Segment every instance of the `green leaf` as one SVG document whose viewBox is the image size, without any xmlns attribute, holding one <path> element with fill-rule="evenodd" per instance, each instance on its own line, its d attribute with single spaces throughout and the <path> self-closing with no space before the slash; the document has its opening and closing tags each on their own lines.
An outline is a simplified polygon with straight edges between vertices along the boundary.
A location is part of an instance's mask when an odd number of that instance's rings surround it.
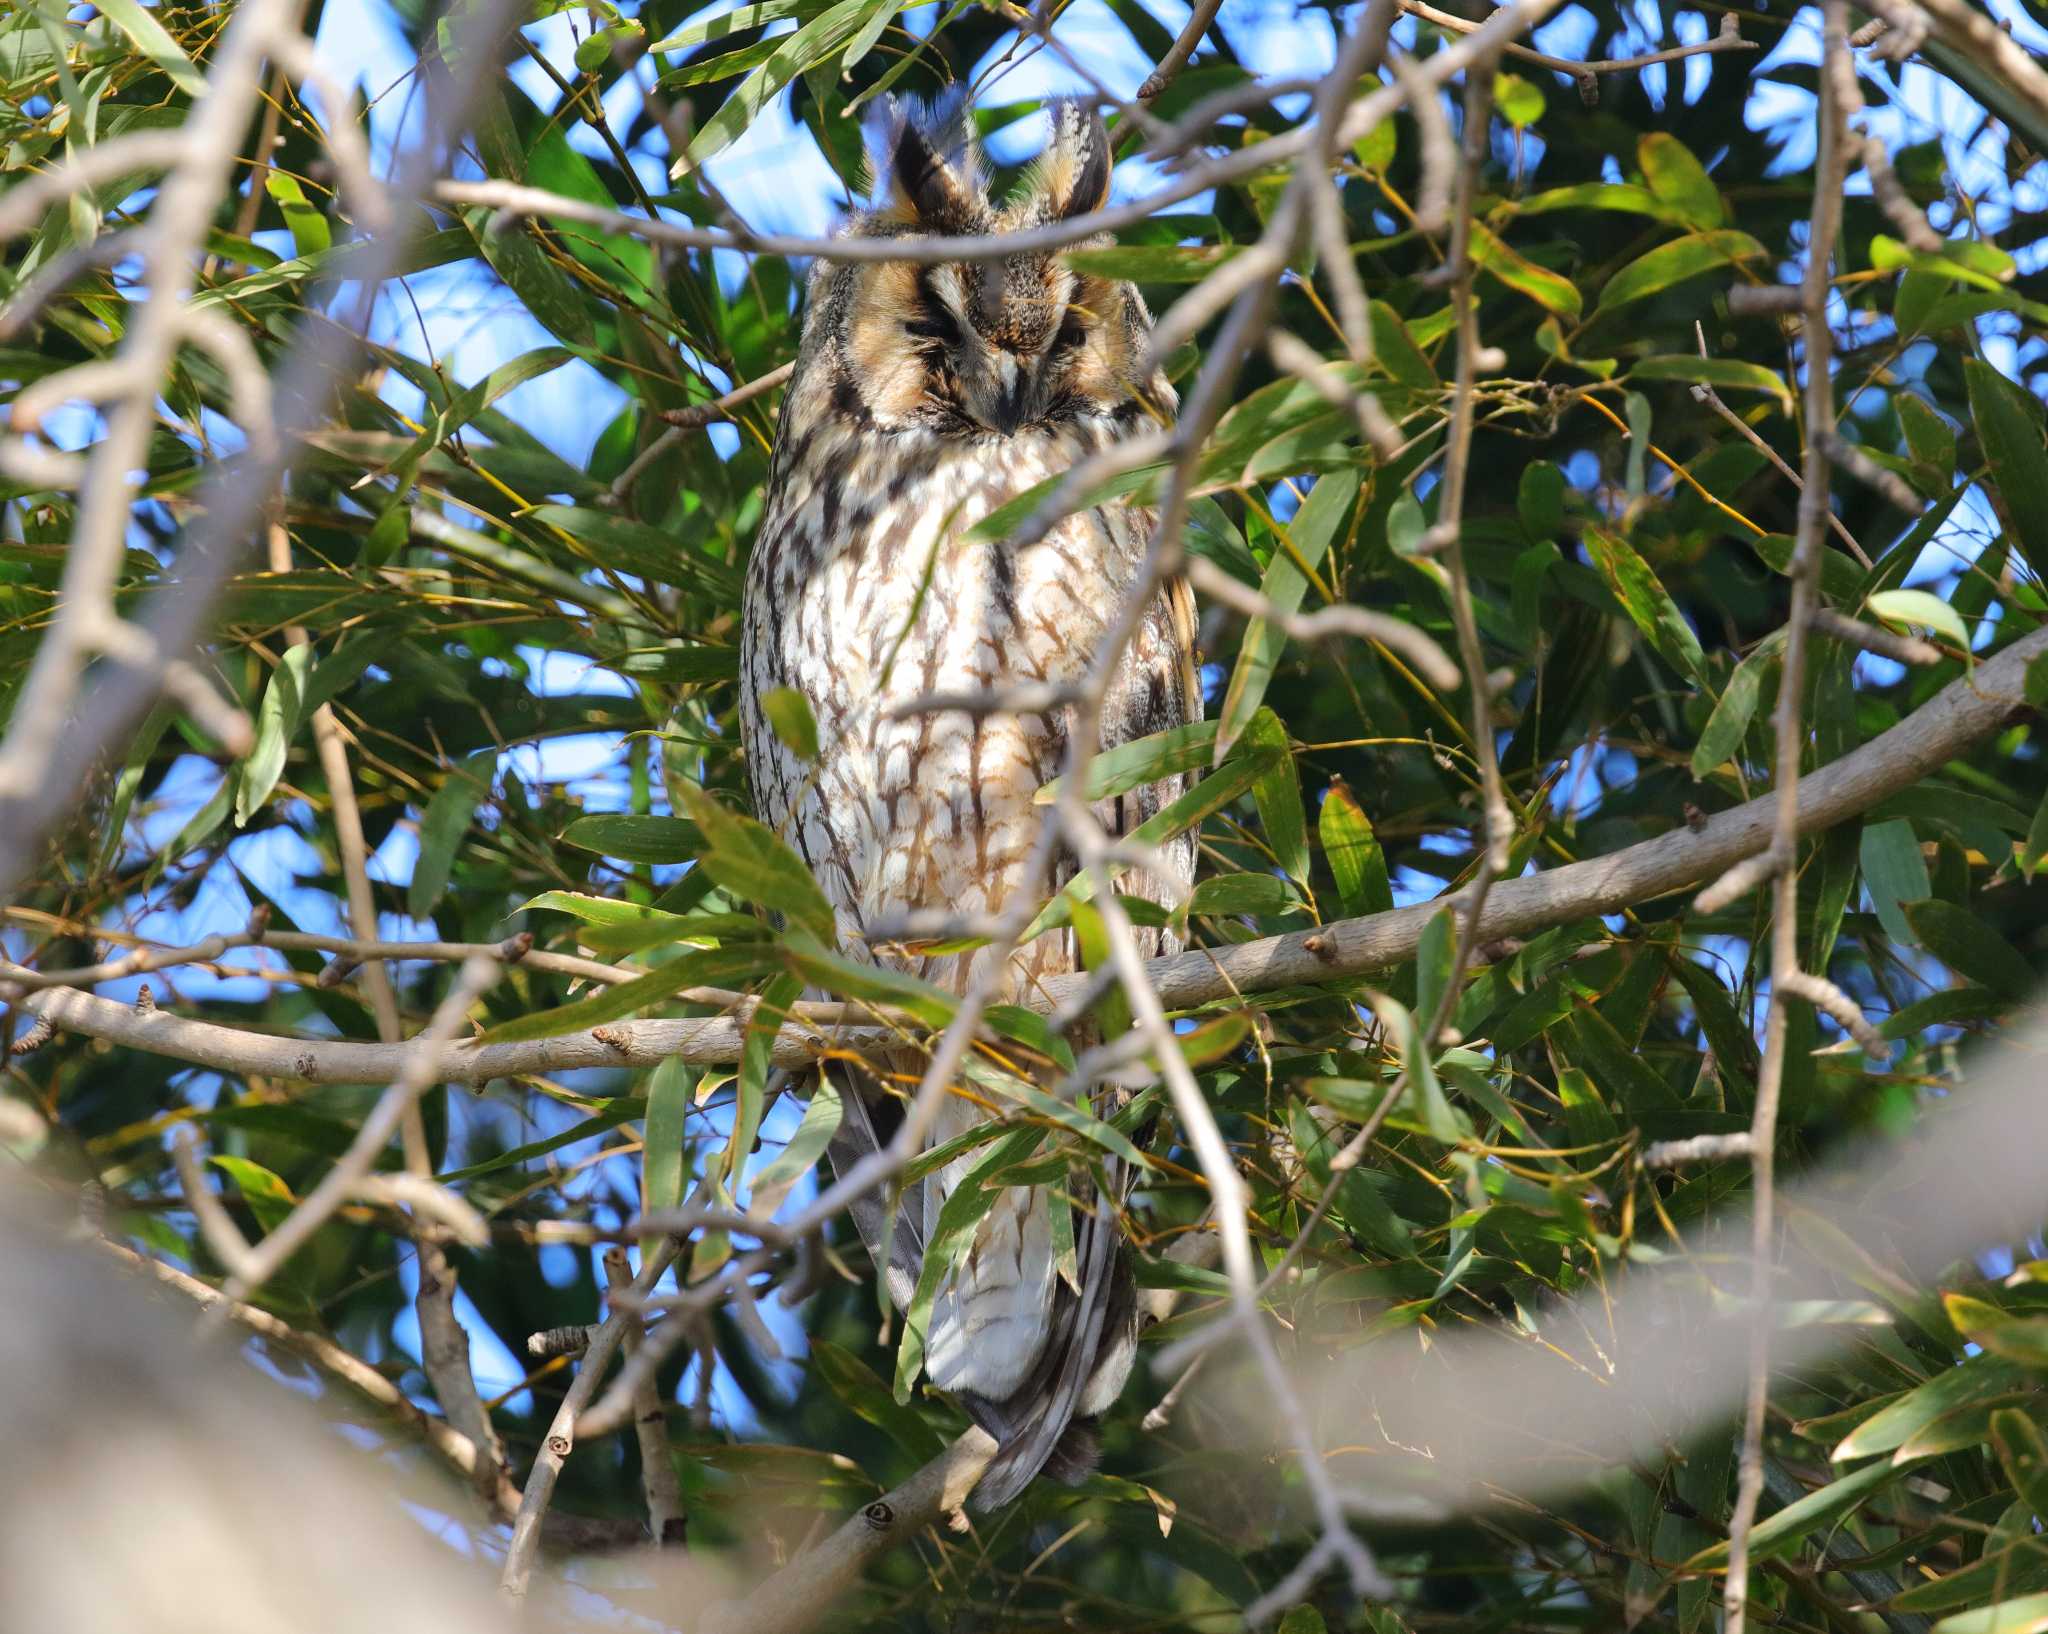
<svg viewBox="0 0 2048 1634">
<path fill-rule="evenodd" d="M 1544 542 L 1554 540 L 1563 527 L 1565 518 L 1564 501 L 1566 486 L 1562 471 L 1553 461 L 1537 460 L 1525 465 L 1518 482 L 1517 511 L 1525 532 L 1533 541 Z"/>
<path fill-rule="evenodd" d="M 1087 796 L 1091 803 L 1110 799 L 1178 774 L 1210 767 L 1219 723 L 1200 720 L 1106 748 L 1094 757 L 1088 767 Z M 1035 804 L 1050 804 L 1057 799 L 1062 780 L 1056 777 L 1040 787 L 1033 796 Z"/>
<path fill-rule="evenodd" d="M 1267 842 L 1280 866 L 1290 878 L 1305 885 L 1311 868 L 1307 829 L 1298 773 L 1287 731 L 1271 708 L 1259 707 L 1244 731 L 1244 743 L 1262 765 L 1252 788 Z"/>
<path fill-rule="evenodd" d="M 2041 1634 L 2048 1629 L 2048 1593 L 2036 1593 L 1998 1602 L 1985 1607 L 1959 1612 L 1944 1618 L 1934 1626 L 1933 1634 Z"/>
<path fill-rule="evenodd" d="M 1777 658 L 1776 652 L 1760 647 L 1737 665 L 1712 712 L 1691 755 L 1691 773 L 1696 780 L 1704 779 L 1739 753 L 1753 718 L 1759 700 L 1764 672 Z"/>
<path fill-rule="evenodd" d="M 518 912 L 549 910 L 569 913 L 584 924 L 611 931 L 664 933 L 672 940 L 685 938 L 694 922 L 693 917 L 655 910 L 633 902 L 557 890 L 544 892 L 521 904 Z"/>
<path fill-rule="evenodd" d="M 1566 1021 L 1573 1042 L 1572 1063 L 1585 1069 L 1610 1103 L 1618 1104 L 1626 1116 L 1639 1119 L 1647 1112 L 1675 1109 L 1679 1099 L 1664 1078 L 1648 1063 L 1596 1008 L 1579 1004 Z"/>
<path fill-rule="evenodd" d="M 549 374 L 575 359 L 575 353 L 563 347 L 542 347 L 519 356 L 493 370 L 477 383 L 453 392 L 439 409 L 427 416 L 422 432 L 391 462 L 388 468 L 397 492 L 402 496 L 412 485 L 424 460 L 511 390 Z"/>
<path fill-rule="evenodd" d="M 687 1122 L 702 1071 L 675 1057 L 662 1061 L 649 1076 L 647 1083 L 642 1166 L 642 1209 L 648 1211 L 678 1207 L 682 1201 L 687 1153 Z"/>
<path fill-rule="evenodd" d="M 2010 1484 L 2037 1517 L 2048 1513 L 2048 1439 L 2037 1424 L 2025 1412 L 2010 1408 L 2002 1408 L 1994 1412 L 1991 1419 L 1991 1435 L 1996 1454 Z"/>
<path fill-rule="evenodd" d="M 536 236 L 540 228 L 521 220 L 494 231 L 495 212 L 477 207 L 461 213 L 478 252 L 522 303 L 528 314 L 554 337 L 575 347 L 594 347 L 597 330 L 590 306 L 576 284 L 550 258 Z"/>
<path fill-rule="evenodd" d="M 1420 1109 L 1425 1128 L 1433 1138 L 1448 1145 L 1455 1145 L 1469 1133 L 1468 1125 L 1444 1094 L 1435 1067 L 1415 1016 L 1397 1001 L 1384 994 L 1370 994 L 1370 1002 L 1401 1061 L 1408 1081 L 1407 1098 Z"/>
<path fill-rule="evenodd" d="M 96 0 L 97 10 L 125 33 L 143 56 L 189 96 L 200 97 L 208 91 L 205 78 L 153 14 L 136 0 Z"/>
<path fill-rule="evenodd" d="M 567 1147 L 603 1134 L 634 1117 L 644 1115 L 645 1103 L 639 1096 L 618 1096 L 604 1103 L 602 1111 L 540 1140 L 513 1148 L 461 1169 L 443 1172 L 436 1177 L 441 1183 L 452 1184 L 516 1168 Z"/>
<path fill-rule="evenodd" d="M 1196 886 L 1189 902 L 1188 913 L 1193 916 L 1271 915 L 1301 906 L 1298 897 L 1287 880 L 1268 874 L 1238 873 L 1209 878 Z"/>
<path fill-rule="evenodd" d="M 1925 468 L 1930 481 L 1923 491 L 1933 497 L 1948 490 L 1956 467 L 1956 432 L 1949 422 L 1910 390 L 1894 391 L 1892 398 L 1912 459 Z"/>
<path fill-rule="evenodd" d="M 628 863 L 669 864 L 693 861 L 704 853 L 705 839 L 695 823 L 678 818 L 648 815 L 604 814 L 579 817 L 559 836 L 562 843 Z"/>
<path fill-rule="evenodd" d="M 1303 568 L 1314 570 L 1327 554 L 1359 493 L 1360 477 L 1356 470 L 1330 473 L 1316 481 L 1273 554 L 1261 586 L 1262 593 L 1283 615 L 1298 612 L 1309 586 Z M 1220 708 L 1212 762 L 1219 765 L 1257 713 L 1287 640 L 1284 632 L 1263 618 L 1253 618 L 1245 629 L 1239 657 Z"/>
<path fill-rule="evenodd" d="M 803 930 L 793 929 L 784 936 L 784 944 L 796 970 L 816 986 L 842 996 L 895 1005 L 910 1011 L 932 1028 L 944 1027 L 952 1018 L 957 1007 L 954 997 L 911 973 L 876 965 L 831 951 Z"/>
<path fill-rule="evenodd" d="M 1725 206 L 1713 181 L 1693 153 L 1673 135 L 1659 131 L 1643 136 L 1638 145 L 1638 160 L 1650 190 L 1687 225 L 1702 229 L 1719 228 L 1726 219 Z"/>
<path fill-rule="evenodd" d="M 2039 869 L 2044 856 L 2048 856 L 2048 793 L 2044 793 L 2043 799 L 2036 809 L 2026 837 L 2019 850 L 2018 858 L 2023 874 L 2031 881 Z"/>
<path fill-rule="evenodd" d="M 1992 1397 L 2006 1394 L 2024 1385 L 2027 1375 L 2017 1364 L 1988 1355 L 1975 1355 L 1925 1381 L 1859 1425 L 1829 1453 L 1832 1461 L 1839 1463 L 1896 1450 L 1918 1432 L 1955 1409 Z"/>
<path fill-rule="evenodd" d="M 1067 1102 L 1008 1072 L 1002 1071 L 970 1056 L 961 1069 L 971 1081 L 1019 1105 L 1044 1120 L 1070 1132 L 1137 1168 L 1150 1167 L 1147 1158 L 1123 1132 L 1093 1114 L 1086 1105 Z"/>
<path fill-rule="evenodd" d="M 574 60 L 577 67 L 587 73 L 600 73 L 611 61 L 616 47 L 644 40 L 644 30 L 636 23 L 627 23 L 599 30 L 582 40 L 575 49 Z"/>
<path fill-rule="evenodd" d="M 763 0 L 759 3 L 739 6 L 709 19 L 692 23 L 657 41 L 649 48 L 652 53 L 678 54 L 714 40 L 723 39 L 772 23 L 792 18 L 816 15 L 823 8 L 822 0 Z"/>
<path fill-rule="evenodd" d="M 515 1042 L 561 1035 L 616 1020 L 669 998 L 684 988 L 703 985 L 728 987 L 774 971 L 781 961 L 765 944 L 730 948 L 694 950 L 629 981 L 607 987 L 583 999 L 549 1010 L 518 1017 L 489 1030 L 480 1041 L 486 1043 Z"/>
<path fill-rule="evenodd" d="M 300 706 L 302 714 L 309 715 L 323 704 L 330 702 L 361 677 L 370 668 L 386 661 L 402 639 L 400 630 L 372 631 L 351 640 L 338 652 L 315 665 L 301 689 Z M 404 507 L 392 507 L 401 512 Z"/>
<path fill-rule="evenodd" d="M 913 1409 L 897 1404 L 885 1382 L 857 1357 L 822 1337 L 812 1336 L 808 1343 L 808 1360 L 830 1391 L 856 1416 L 878 1428 L 919 1465 L 937 1456 L 944 1448 L 943 1438 Z"/>
<path fill-rule="evenodd" d="M 1371 301 L 1369 305 L 1375 364 L 1395 382 L 1418 392 L 1434 392 L 1441 386 L 1436 370 L 1400 317 L 1384 301 Z"/>
<path fill-rule="evenodd" d="M 2025 1002 L 2034 987 L 2034 972 L 2022 955 L 1992 929 L 1984 919 L 1960 904 L 1931 899 L 1904 904 L 1904 912 L 1919 944 L 1959 974 L 1992 988 L 2014 1002 Z"/>
<path fill-rule="evenodd" d="M 1860 860 L 1865 885 L 1884 933 L 1902 946 L 1914 946 L 1916 938 L 1901 904 L 1923 900 L 1930 895 L 1929 878 L 1917 835 L 1910 820 L 1899 818 L 1865 825 L 1861 835 Z"/>
<path fill-rule="evenodd" d="M 1416 960 L 1417 978 L 1416 1016 L 1425 1023 L 1434 1019 L 1450 981 L 1456 954 L 1457 926 L 1455 909 L 1446 903 L 1428 922 L 1421 937 Z"/>
<path fill-rule="evenodd" d="M 1943 1302 L 1950 1321 L 1966 1338 L 1986 1352 L 2037 1370 L 2048 1368 L 2048 1316 L 2015 1314 L 1981 1300 L 1950 1292 L 1943 1295 Z"/>
<path fill-rule="evenodd" d="M 767 1085 L 772 1069 L 773 1046 L 779 1029 L 788 1021 L 788 1008 L 803 994 L 803 977 L 786 972 L 772 979 L 747 1019 L 735 1092 L 735 1107 L 731 1133 L 724 1149 L 722 1171 L 727 1189 L 735 1189 L 753 1149 L 767 1106 Z"/>
<path fill-rule="evenodd" d="M 233 1180 L 258 1223 L 266 1234 L 276 1229 L 297 1206 L 298 1200 L 283 1179 L 265 1166 L 242 1157 L 215 1153 L 207 1161 Z"/>
<path fill-rule="evenodd" d="M 1544 94 L 1536 85 L 1518 75 L 1510 73 L 1495 73 L 1493 94 L 1496 107 L 1504 119 L 1517 131 L 1525 130 L 1542 117 L 1546 106 Z"/>
<path fill-rule="evenodd" d="M 1778 1558 L 1792 1551 L 1810 1534 L 1829 1530 L 1873 1495 L 1902 1474 L 1887 1460 L 1879 1460 L 1829 1483 L 1757 1523 L 1749 1535 L 1751 1559 L 1758 1562 Z M 1689 1571 L 1711 1571 L 1725 1567 L 1730 1546 L 1722 1541 L 1700 1552 L 1685 1563 Z"/>
<path fill-rule="evenodd" d="M 1600 527 L 1587 527 L 1583 538 L 1605 582 L 1649 644 L 1698 687 L 1710 691 L 1703 653 L 1699 640 L 1647 562 L 1620 536 Z"/>
<path fill-rule="evenodd" d="M 771 1217 L 792 1188 L 815 1167 L 842 1123 L 843 1109 L 840 1092 L 822 1075 L 812 1087 L 810 1103 L 797 1129 L 791 1135 L 780 1153 L 752 1179 L 748 1212 L 761 1217 Z"/>
<path fill-rule="evenodd" d="M 829 946 L 836 938 L 834 910 L 800 858 L 773 831 L 751 818 L 732 811 L 696 786 L 682 782 L 676 790 L 703 837 L 705 848 L 700 864 L 722 887 L 741 899 L 782 913 L 793 926 L 801 927 Z"/>
<path fill-rule="evenodd" d="M 1239 244 L 1120 246 L 1070 251 L 1065 260 L 1079 273 L 1142 284 L 1176 285 L 1198 283 L 1244 250 Z"/>
<path fill-rule="evenodd" d="M 1004 1134 L 945 1199 L 926 1246 L 919 1278 L 903 1320 L 903 1331 L 898 1350 L 894 1394 L 897 1404 L 908 1403 L 912 1386 L 922 1367 L 932 1308 L 940 1284 L 966 1253 L 980 1223 L 997 1200 L 1001 1189 L 986 1184 L 991 1176 L 1030 1155 L 1043 1139 L 1043 1131 L 1034 1126 Z"/>
<path fill-rule="evenodd" d="M 1886 1039 L 1912 1038 L 1930 1026 L 1959 1024 L 1994 1018 L 2006 1007 L 2004 1001 L 1992 990 L 1981 986 L 1965 985 L 1936 992 L 1899 1009 L 1882 1023 L 1879 1030 Z"/>
<path fill-rule="evenodd" d="M 2048 1584 L 2048 1553 L 2029 1536 L 2005 1548 L 1995 1548 L 1995 1537 L 1986 1540 L 1986 1552 L 1976 1560 L 1941 1577 L 1919 1583 L 1890 1599 L 1886 1607 L 1893 1612 L 1941 1611 L 2009 1598 L 2017 1592 L 2030 1594 Z M 2004 1408 L 1991 1414 L 1993 1421 L 2014 1409 Z"/>
<path fill-rule="evenodd" d="M 1572 209 L 1602 210 L 1644 215 L 1675 225 L 1687 225 L 1675 206 L 1644 187 L 1628 184 L 1596 182 L 1569 185 L 1534 194 L 1525 199 L 1508 202 L 1504 209 L 1519 217 Z"/>
<path fill-rule="evenodd" d="M 1396 122 L 1391 118 L 1384 118 L 1353 145 L 1353 154 L 1361 168 L 1374 171 L 1383 171 L 1393 162 L 1397 149 Z"/>
<path fill-rule="evenodd" d="M 697 169 L 744 133 L 767 104 L 800 73 L 840 53 L 879 9 L 893 14 L 899 0 L 841 0 L 794 32 L 772 42 L 772 49 L 697 132 L 685 154 L 677 157 L 671 174 L 679 177 Z"/>
<path fill-rule="evenodd" d="M 778 739 L 803 761 L 815 760 L 819 751 L 818 729 L 808 698 L 795 688 L 785 686 L 771 689 L 759 697 L 759 707 Z"/>
<path fill-rule="evenodd" d="M 332 248 L 332 230 L 326 218 L 307 198 L 296 177 L 283 171 L 272 169 L 264 177 L 265 190 L 278 205 L 293 239 L 296 252 L 302 256 L 319 254 Z"/>
<path fill-rule="evenodd" d="M 1333 781 L 1324 797 L 1319 817 L 1319 836 L 1337 888 L 1339 913 L 1346 918 L 1392 910 L 1393 902 L 1386 859 L 1370 821 L 1348 786 L 1340 781 Z"/>
<path fill-rule="evenodd" d="M 1626 491 L 1631 502 L 1639 501 L 1645 494 L 1648 453 L 1652 437 L 1652 410 L 1648 399 L 1641 394 L 1632 391 L 1625 394 L 1624 403 L 1629 434 L 1626 474 Z"/>
<path fill-rule="evenodd" d="M 1749 235 L 1731 228 L 1693 234 L 1652 250 L 1617 271 L 1602 289 L 1596 316 L 1730 264 L 1767 256 L 1764 247 Z"/>
<path fill-rule="evenodd" d="M 313 655 L 310 642 L 289 645 L 271 674 L 258 710 L 254 745 L 242 764 L 234 792 L 234 809 L 237 827 L 244 826 L 269 798 L 282 774 L 291 740 L 297 735 L 302 715 L 301 698 Z"/>
<path fill-rule="evenodd" d="M 588 559 L 613 570 L 631 573 L 654 583 L 693 588 L 736 603 L 740 586 L 738 576 L 728 564 L 714 560 L 665 532 L 629 518 L 580 507 L 542 504 L 525 513 L 526 522 L 558 530 L 581 546 Z"/>
<path fill-rule="evenodd" d="M 1481 222 L 1473 220 L 1470 251 L 1474 264 L 1513 290 L 1529 298 L 1547 312 L 1573 321 L 1579 317 L 1584 302 L 1578 289 L 1568 278 L 1541 266 L 1511 248 Z"/>
<path fill-rule="evenodd" d="M 1782 376 L 1763 366 L 1728 358 L 1703 358 L 1686 354 L 1645 356 L 1630 363 L 1627 376 L 1632 380 L 1663 380 L 1702 384 L 1718 388 L 1769 393 L 1789 412 L 1793 396 Z"/>
<path fill-rule="evenodd" d="M 494 747 L 477 751 L 448 772 L 426 808 L 420 823 L 419 851 L 408 886 L 407 911 L 414 919 L 426 919 L 448 885 L 457 849 L 482 801 L 488 796 L 494 781 L 498 755 Z"/>
<path fill-rule="evenodd" d="M 2044 445 L 2039 404 L 1987 363 L 1971 357 L 1963 362 L 1970 405 L 1982 449 L 2000 490 L 2013 535 L 2037 579 L 2048 576 L 2048 450 Z"/>
<path fill-rule="evenodd" d="M 1910 589 L 1881 591 L 1869 597 L 1864 606 L 1872 615 L 1895 626 L 1918 626 L 1945 638 L 1967 651 L 1970 645 L 1968 633 L 1959 615 L 1949 603 L 1926 591 Z"/>
</svg>

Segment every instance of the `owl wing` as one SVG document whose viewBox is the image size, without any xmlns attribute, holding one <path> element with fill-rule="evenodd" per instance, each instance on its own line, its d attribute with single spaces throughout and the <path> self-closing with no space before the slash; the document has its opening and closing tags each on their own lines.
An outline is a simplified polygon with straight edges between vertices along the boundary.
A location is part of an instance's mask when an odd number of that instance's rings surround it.
<svg viewBox="0 0 2048 1634">
<path fill-rule="evenodd" d="M 1084 1424 L 1116 1401 L 1134 1364 L 1139 1328 L 1135 1286 L 1117 1215 L 1136 1177 L 1127 1165 L 1108 1157 L 1101 1173 L 1108 1195 L 1077 1202 L 1075 1241 L 1079 1294 L 1057 1279 L 1050 1325 L 1053 1335 L 1032 1375 L 1003 1403 L 964 1395 L 963 1402 L 1000 1448 L 972 1494 L 976 1508 L 994 1511 L 1016 1498 L 1042 1470 L 1068 1482 L 1083 1478 L 1094 1463 L 1093 1435 Z M 1105 698 L 1102 745 L 1105 749 L 1203 718 L 1193 598 L 1185 579 L 1167 585 L 1139 629 Z M 1127 835 L 1182 794 L 1186 779 L 1175 777 L 1131 791 L 1099 807 L 1098 817 L 1113 834 Z M 1196 857 L 1195 837 L 1188 833 L 1161 847 L 1169 880 L 1126 875 L 1119 889 L 1165 902 L 1180 900 L 1192 883 Z M 1139 928 L 1141 951 L 1153 955 L 1178 951 L 1179 939 L 1165 928 Z M 1041 1192 L 1040 1207 L 1066 1206 L 1049 1192 Z"/>
</svg>

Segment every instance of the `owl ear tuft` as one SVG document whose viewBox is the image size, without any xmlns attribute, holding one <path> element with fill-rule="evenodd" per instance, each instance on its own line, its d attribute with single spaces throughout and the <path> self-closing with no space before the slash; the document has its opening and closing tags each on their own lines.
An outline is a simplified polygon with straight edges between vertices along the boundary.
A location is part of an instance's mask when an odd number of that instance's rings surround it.
<svg viewBox="0 0 2048 1634">
<path fill-rule="evenodd" d="M 911 107 L 895 107 L 882 133 L 883 161 L 893 206 L 910 220 L 934 231 L 958 233 L 974 231 L 981 212 L 971 176 L 972 156 L 956 128 L 964 122 L 959 111 L 944 107 L 922 118 Z"/>
<path fill-rule="evenodd" d="M 1043 176 L 1052 217 L 1062 220 L 1099 210 L 1108 201 L 1113 157 L 1111 140 L 1099 112 L 1078 100 L 1057 103 L 1052 111 L 1053 137 L 1044 162 Z"/>
</svg>

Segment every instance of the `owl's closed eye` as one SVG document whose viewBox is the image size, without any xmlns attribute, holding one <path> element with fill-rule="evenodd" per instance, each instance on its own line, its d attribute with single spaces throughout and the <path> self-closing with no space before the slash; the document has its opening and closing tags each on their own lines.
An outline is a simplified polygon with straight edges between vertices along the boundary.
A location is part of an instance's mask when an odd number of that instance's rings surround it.
<svg viewBox="0 0 2048 1634">
<path fill-rule="evenodd" d="M 853 402 L 841 402 L 882 429 L 924 428 L 948 436 L 1003 437 L 1054 429 L 1076 420 L 1108 418 L 1121 425 L 1170 411 L 1172 399 L 1164 378 L 1144 368 L 1150 318 L 1132 285 L 1075 271 L 1061 252 L 1030 251 L 1002 258 L 937 264 L 855 263 L 824 268 L 814 292 L 833 344 L 842 351 Z M 928 115 L 893 106 L 876 132 L 875 169 L 886 185 L 885 203 L 848 227 L 858 236 L 989 236 L 1071 219 L 1101 208 L 1109 194 L 1113 147 L 1099 114 L 1077 103 L 1054 108 L 1052 143 L 1009 199 L 993 201 L 963 107 Z"/>
</svg>

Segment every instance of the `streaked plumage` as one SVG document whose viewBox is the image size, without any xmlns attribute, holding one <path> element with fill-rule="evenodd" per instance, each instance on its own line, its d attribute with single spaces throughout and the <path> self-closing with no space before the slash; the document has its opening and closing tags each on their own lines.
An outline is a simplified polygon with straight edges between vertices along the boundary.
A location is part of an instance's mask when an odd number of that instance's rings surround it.
<svg viewBox="0 0 2048 1634">
<path fill-rule="evenodd" d="M 1067 714 L 889 716 L 890 706 L 930 693 L 1082 679 L 1147 550 L 1151 514 L 1118 504 L 1069 518 L 1029 548 L 970 540 L 967 532 L 992 509 L 1095 452 L 1170 416 L 1174 397 L 1162 374 L 1139 376 L 1150 320 L 1131 286 L 1075 273 L 1056 255 L 922 268 L 902 263 L 820 263 L 812 274 L 799 359 L 782 410 L 765 517 L 748 571 L 742 654 L 742 721 L 757 809 L 807 860 L 838 912 L 841 935 L 859 953 L 862 927 L 906 909 L 996 914 L 1020 891 L 1038 900 L 1071 871 L 1064 860 L 1040 878 L 1026 872 L 1046 809 L 1032 799 L 1064 762 Z M 976 1499 L 1003 1502 L 1049 1464 L 1056 1474 L 1086 1468 L 1085 1442 L 1068 1424 L 1102 1411 L 1122 1388 L 1135 1346 L 1135 1307 L 1113 1210 L 1102 1201 L 1076 1225 L 1079 1295 L 1055 1274 L 1046 1189 L 1006 1191 L 938 1298 L 927 1342 L 927 1371 L 1004 1444 Z M 848 225 L 850 235 L 991 234 L 1093 210 L 1108 194 L 1110 142 L 1092 111 L 1056 107 L 1053 143 L 1014 202 L 989 203 L 962 111 L 926 122 L 896 114 L 880 145 L 889 202 Z M 1191 602 L 1180 583 L 1158 598 L 1116 670 L 1101 728 L 1103 747 L 1199 718 Z M 905 1303 L 937 1210 L 978 1152 L 906 1192 L 888 1258 L 891 1295 Z M 818 722 L 820 759 L 802 762 L 765 725 L 759 699 L 777 686 L 800 690 Z M 842 1166 L 894 1128 L 901 1111 L 872 1083 L 854 1097 L 833 1158 Z M 1021 948 L 1007 974 L 1005 997 L 1076 967 L 1071 938 L 1062 931 Z M 1174 781 L 1126 795 L 1102 815 L 1125 831 L 1180 792 Z M 969 955 L 915 959 L 916 973 L 959 992 L 970 979 Z M 950 1097 L 932 1139 L 945 1140 L 985 1116 L 970 1100 Z M 878 1260 L 885 1212 L 878 1198 L 855 1217 Z M 1182 884 L 1193 874 L 1192 842 L 1170 848 Z M 915 1078 L 915 1057 L 877 1068 Z"/>
</svg>

